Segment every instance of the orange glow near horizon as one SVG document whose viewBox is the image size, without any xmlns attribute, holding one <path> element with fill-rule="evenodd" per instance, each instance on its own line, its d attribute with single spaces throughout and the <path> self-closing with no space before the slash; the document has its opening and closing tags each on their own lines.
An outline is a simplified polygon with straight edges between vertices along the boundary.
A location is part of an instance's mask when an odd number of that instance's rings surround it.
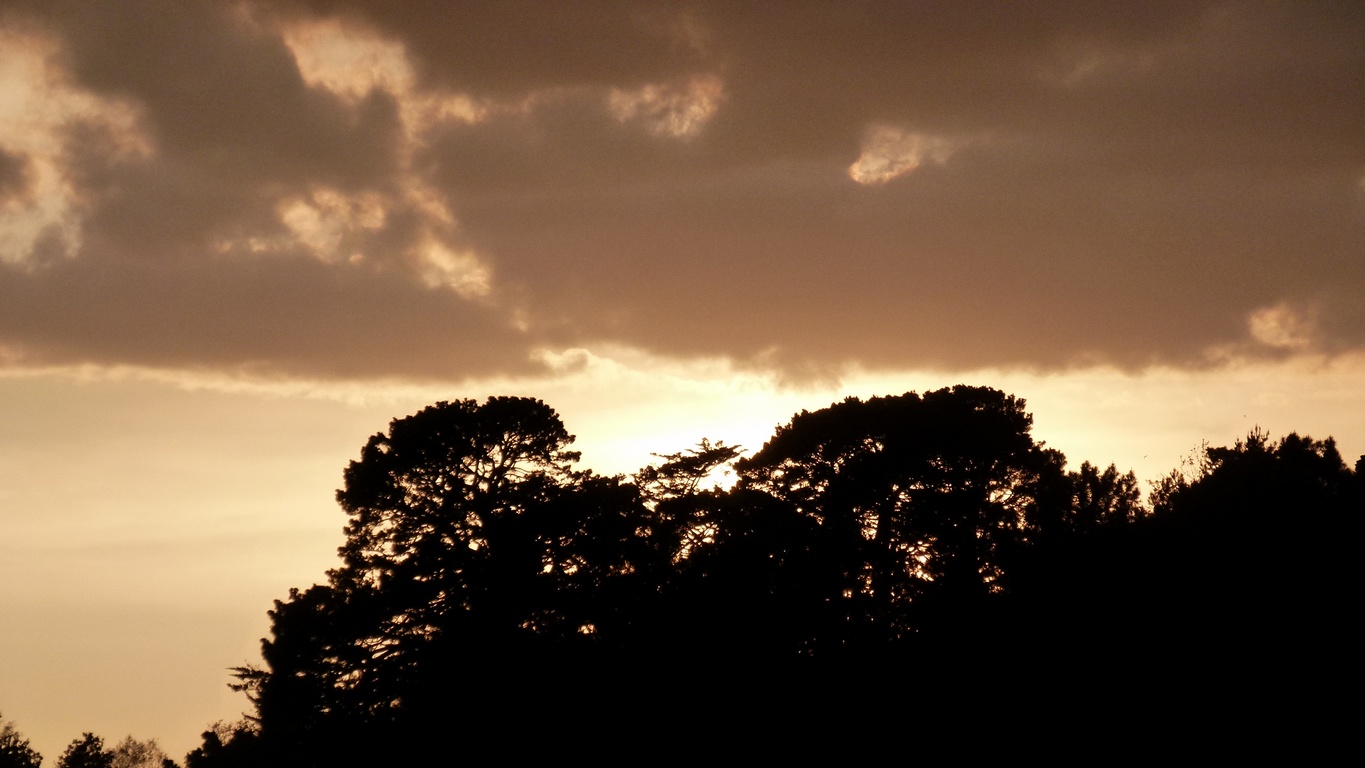
<svg viewBox="0 0 1365 768">
<path fill-rule="evenodd" d="M 0 665 L 0 687 L 14 698 L 4 715 L 19 720 L 42 753 L 55 754 L 75 734 L 92 729 L 111 738 L 156 736 L 172 754 L 183 754 L 209 721 L 235 718 L 247 702 L 226 690 L 225 668 L 255 659 L 271 601 L 324 578 L 334 561 L 344 517 L 332 499 L 343 469 L 370 434 L 438 399 L 513 394 L 537 396 L 558 410 L 583 454 L 583 465 L 607 474 L 630 474 L 665 453 L 687 450 L 704 437 L 756 450 L 797 411 L 819 409 L 846 397 L 921 392 L 963 382 L 1000 388 L 1027 400 L 1037 439 L 1065 452 L 1073 469 L 1083 460 L 1135 470 L 1142 481 L 1155 480 L 1201 443 L 1230 444 L 1258 424 L 1275 435 L 1295 430 L 1321 439 L 1334 432 L 1348 461 L 1365 450 L 1365 416 L 1358 407 L 1358 393 L 1365 390 L 1365 361 L 1353 358 L 1311 365 L 1260 364 L 1208 374 L 1157 370 L 1140 376 L 1099 369 L 1041 376 L 1008 372 L 856 374 L 837 385 L 782 389 L 766 376 L 735 372 L 719 361 L 689 365 L 582 353 L 576 372 L 537 382 L 492 381 L 458 387 L 295 384 L 86 372 L 0 377 L 0 418 L 8 425 L 0 451 L 0 503 L 27 511 L 5 529 L 10 556 L 0 562 L 0 597 L 17 619 L 0 638 L 0 658 L 26 660 L 21 666 Z M 71 623 L 82 613 L 99 617 L 106 629 L 98 638 L 75 632 L 59 643 L 37 646 L 17 628 L 36 622 Z M 180 643 L 189 651 L 170 651 L 159 638 Z M 146 676 L 131 688 L 121 680 L 133 673 Z M 90 661 L 70 668 L 72 653 Z M 129 694 L 144 705 L 126 707 Z"/>
</svg>

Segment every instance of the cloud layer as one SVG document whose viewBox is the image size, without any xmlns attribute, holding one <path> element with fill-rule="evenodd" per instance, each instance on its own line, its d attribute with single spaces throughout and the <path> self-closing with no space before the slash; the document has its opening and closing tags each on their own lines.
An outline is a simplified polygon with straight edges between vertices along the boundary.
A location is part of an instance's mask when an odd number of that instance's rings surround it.
<svg viewBox="0 0 1365 768">
<path fill-rule="evenodd" d="M 1365 7 L 1350 3 L 1031 3 L 1017 9 L 992 4 L 839 3 L 770 8 L 729 3 L 316 3 L 8 3 L 0 13 L 0 358 L 6 365 L 125 364 L 320 377 L 450 380 L 536 371 L 539 350 L 618 345 L 676 358 L 728 356 L 739 364 L 798 372 L 908 367 L 1209 365 L 1223 359 L 1359 349 L 1365 342 Z"/>
</svg>

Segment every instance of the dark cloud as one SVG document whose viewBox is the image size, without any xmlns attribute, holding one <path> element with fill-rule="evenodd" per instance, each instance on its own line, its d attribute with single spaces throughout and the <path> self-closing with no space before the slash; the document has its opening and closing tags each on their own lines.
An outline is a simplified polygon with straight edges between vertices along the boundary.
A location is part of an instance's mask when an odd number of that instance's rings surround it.
<svg viewBox="0 0 1365 768">
<path fill-rule="evenodd" d="M 1214 350 L 1278 356 L 1305 347 L 1341 352 L 1365 344 L 1365 11 L 1354 3 L 952 3 L 735 4 L 310 2 L 256 7 L 209 3 L 61 4 L 28 12 L 63 43 L 58 61 L 74 86 L 133 107 L 151 149 L 133 153 L 110 124 L 75 118 L 63 127 L 63 167 L 81 223 L 79 251 L 37 270 L 0 273 L 0 341 L 42 358 L 196 366 L 255 365 L 314 375 L 459 376 L 525 369 L 528 349 L 619 342 L 667 355 L 728 355 L 747 364 L 817 372 L 854 362 L 873 367 L 1206 364 Z M 361 96 L 335 93 L 305 79 L 282 33 L 331 19 L 402 45 L 415 72 L 411 86 L 380 83 Z M 489 271 L 488 291 L 438 286 L 452 253 Z M 422 103 L 461 96 L 484 111 L 473 117 L 415 124 Z M 849 176 L 854 162 L 891 178 L 864 186 Z M 1265 319 L 1310 329 L 1280 343 Z M 0 156 L 0 187 L 15 175 Z"/>
<path fill-rule="evenodd" d="M 639 3 L 626 0 L 586 0 L 570 3 L 517 0 L 493 3 L 407 2 L 403 0 L 304 0 L 295 6 L 322 17 L 357 18 L 404 42 L 426 85 L 513 99 L 535 90 L 584 86 L 615 87 L 666 78 L 697 65 L 700 59 L 687 5 L 672 3 Z"/>
<path fill-rule="evenodd" d="M 420 228 L 413 204 L 397 188 L 399 127 L 392 95 L 377 91 L 351 105 L 323 90 L 307 88 L 281 40 L 252 27 L 223 6 L 201 3 L 145 3 L 122 6 L 63 6 L 43 20 L 62 37 L 66 74 L 88 92 L 135 105 L 140 129 L 152 152 L 129 151 L 119 127 L 86 113 L 59 126 L 62 172 L 80 216 L 78 251 L 63 259 L 67 244 L 54 226 L 36 240 L 29 261 L 36 270 L 0 270 L 0 342 L 28 364 L 93 363 L 250 370 L 271 374 L 452 379 L 533 371 L 529 341 L 511 328 L 507 311 L 424 284 L 409 262 Z M 339 264 L 299 243 L 282 219 L 281 206 L 292 200 L 311 201 L 319 187 L 339 193 L 371 193 L 387 203 L 382 223 L 338 235 Z M 351 252 L 364 255 L 363 264 L 345 263 Z"/>
<path fill-rule="evenodd" d="M 31 183 L 31 173 L 28 159 L 21 154 L 10 152 L 0 146 L 0 204 L 11 198 L 23 198 L 28 193 Z"/>
<path fill-rule="evenodd" d="M 549 318 L 571 318 L 580 339 L 623 339 L 662 351 L 754 356 L 775 348 L 783 358 L 889 365 L 944 365 L 1199 362 L 1208 348 L 1246 336 L 1249 313 L 1285 298 L 1339 311 L 1365 288 L 1359 181 L 1365 170 L 1365 25 L 1358 7 L 1338 6 L 1181 5 L 1031 5 L 1019 15 L 964 5 L 869 4 L 864 15 L 847 6 L 806 5 L 780 14 L 729 5 L 701 7 L 692 19 L 707 28 L 711 60 L 725 78 L 726 101 L 703 134 L 690 144 L 641 143 L 618 126 L 584 128 L 585 118 L 549 109 L 454 133 L 434 148 L 443 184 L 458 194 L 471 238 L 497 256 L 500 267 L 540 292 L 532 302 Z M 844 175 L 871 123 L 896 125 L 963 143 L 943 166 L 930 163 L 879 188 L 860 189 Z"/>
<path fill-rule="evenodd" d="M 370 184 L 394 171 L 397 131 L 392 102 L 379 94 L 354 109 L 329 92 L 307 88 L 287 47 L 279 37 L 254 28 L 228 5 L 139 0 L 116 4 L 77 4 L 71 13 L 51 13 L 51 22 L 64 39 L 63 51 L 69 71 L 80 85 L 101 94 L 135 102 L 160 158 L 192 166 L 187 170 L 213 178 L 191 179 L 194 184 L 236 183 L 254 185 L 312 183 L 354 189 Z"/>
<path fill-rule="evenodd" d="M 310 259 L 275 258 L 207 261 L 166 265 L 66 262 L 30 275 L 0 270 L 0 328 L 25 364 L 43 365 L 91 363 L 217 369 L 275 375 L 359 378 L 403 377 L 452 381 L 503 374 L 531 374 L 540 369 L 530 360 L 526 339 L 510 329 L 498 314 L 468 302 L 451 301 L 396 274 L 328 267 Z"/>
</svg>

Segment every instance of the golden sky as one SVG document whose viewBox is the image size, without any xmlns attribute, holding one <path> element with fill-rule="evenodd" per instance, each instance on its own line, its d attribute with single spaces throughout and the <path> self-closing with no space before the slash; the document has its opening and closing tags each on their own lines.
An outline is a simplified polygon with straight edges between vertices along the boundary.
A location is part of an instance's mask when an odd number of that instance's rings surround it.
<svg viewBox="0 0 1365 768">
<path fill-rule="evenodd" d="M 1000 387 L 1029 401 L 1038 437 L 1079 462 L 1113 463 L 1153 480 L 1203 440 L 1227 444 L 1253 427 L 1335 436 L 1350 459 L 1365 451 L 1365 5 L 1352 2 L 877 2 L 746 4 L 726 2 L 69 2 L 0 0 L 0 709 L 52 761 L 81 731 L 157 738 L 178 758 L 210 721 L 240 714 L 246 701 L 226 690 L 227 667 L 253 660 L 271 600 L 320 579 L 332 562 L 343 519 L 331 496 L 367 436 L 436 399 L 530 393 L 557 407 L 591 467 L 621 473 L 708 436 L 756 449 L 778 423 L 841 398 L 967 383 Z"/>
</svg>

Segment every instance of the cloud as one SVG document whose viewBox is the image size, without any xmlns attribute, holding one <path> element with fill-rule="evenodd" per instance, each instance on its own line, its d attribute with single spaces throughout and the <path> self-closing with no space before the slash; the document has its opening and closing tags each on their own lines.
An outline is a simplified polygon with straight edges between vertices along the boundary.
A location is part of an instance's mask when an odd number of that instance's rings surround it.
<svg viewBox="0 0 1365 768">
<path fill-rule="evenodd" d="M 489 108 L 464 94 L 420 89 L 405 46 L 395 39 L 383 37 L 370 27 L 345 23 L 335 18 L 294 18 L 281 21 L 277 27 L 294 58 L 305 82 L 312 87 L 324 89 L 355 105 L 376 90 L 386 92 L 398 100 L 404 125 L 413 137 L 419 137 L 432 125 L 448 120 L 476 122 L 484 118 Z"/>
<path fill-rule="evenodd" d="M 859 158 L 848 169 L 849 176 L 856 182 L 866 185 L 885 183 L 899 176 L 913 171 L 927 160 L 943 165 L 957 148 L 958 143 L 946 138 L 923 134 L 888 125 L 874 125 L 867 130 Z"/>
<path fill-rule="evenodd" d="M 622 123 L 640 119 L 655 134 L 684 138 L 697 135 L 718 109 L 724 90 L 722 80 L 713 76 L 696 76 L 688 79 L 682 86 L 649 84 L 630 90 L 611 88 L 608 97 L 608 105 L 613 116 Z"/>
<path fill-rule="evenodd" d="M 6 203 L 22 201 L 28 194 L 31 186 L 31 174 L 29 162 L 25 156 L 0 148 L 0 200 Z"/>
<path fill-rule="evenodd" d="M 99 130 L 108 138 L 110 152 L 118 155 L 146 153 L 146 141 L 138 131 L 136 109 L 118 98 L 103 98 L 67 83 L 52 62 L 61 46 L 58 40 L 40 30 L 0 28 L 0 125 L 0 266 L 27 269 L 75 254 L 83 237 L 79 202 L 66 174 L 62 156 L 63 136 L 76 129 Z"/>
<path fill-rule="evenodd" d="M 459 239 L 458 223 L 443 198 L 407 166 L 409 137 L 403 106 L 384 88 L 344 93 L 305 81 L 281 33 L 228 6 L 140 3 L 115 11 L 76 5 L 9 23 L 0 69 L 25 86 L 9 90 L 0 115 L 6 149 L 7 167 L 27 168 L 28 192 L 3 208 L 7 269 L 0 268 L 0 336 L 9 366 L 87 363 L 142 365 L 329 377 L 408 377 L 456 380 L 498 371 L 535 371 L 529 346 L 511 326 L 511 315 L 490 300 L 492 273 L 473 247 Z"/>
<path fill-rule="evenodd" d="M 804 5 L 782 14 L 730 3 L 501 3 L 492 5 L 406 2 L 179 3 L 145 0 L 114 5 L 14 3 L 0 18 L 0 191 L 0 344 L 30 360 L 84 360 L 191 368 L 263 366 L 284 376 L 434 377 L 533 369 L 532 350 L 631 348 L 656 357 L 715 359 L 792 378 L 826 378 L 846 369 L 1207 366 L 1219 354 L 1343 353 L 1365 346 L 1365 230 L 1360 227 L 1365 11 L 1346 4 L 1109 3 L 1102 8 L 1043 2 L 1007 16 L 991 3 Z"/>
<path fill-rule="evenodd" d="M 1303 350 L 1311 347 L 1315 330 L 1315 324 L 1310 314 L 1296 309 L 1284 302 L 1259 309 L 1251 313 L 1248 319 L 1248 327 L 1250 335 L 1256 342 L 1275 349 L 1288 350 Z"/>
<path fill-rule="evenodd" d="M 10 357 L 29 367 L 93 364 L 216 370 L 273 377 L 299 375 L 320 378 L 409 378 L 428 381 L 458 381 L 503 373 L 530 374 L 544 369 L 531 358 L 531 345 L 498 312 L 411 281 L 399 273 L 335 268 L 307 258 L 283 259 L 275 257 L 247 260 L 183 262 L 174 265 L 62 263 L 33 275 L 0 270 L 0 322 Z"/>
<path fill-rule="evenodd" d="M 644 5 L 618 0 L 588 0 L 570 5 L 551 2 L 521 2 L 490 4 L 385 1 L 309 0 L 295 4 L 298 14 L 310 19 L 341 19 L 368 26 L 382 36 L 402 41 L 421 88 L 469 93 L 480 99 L 516 100 L 531 92 L 570 87 L 627 87 L 668 80 L 682 71 L 695 68 L 704 31 L 698 28 L 683 4 Z"/>
</svg>

